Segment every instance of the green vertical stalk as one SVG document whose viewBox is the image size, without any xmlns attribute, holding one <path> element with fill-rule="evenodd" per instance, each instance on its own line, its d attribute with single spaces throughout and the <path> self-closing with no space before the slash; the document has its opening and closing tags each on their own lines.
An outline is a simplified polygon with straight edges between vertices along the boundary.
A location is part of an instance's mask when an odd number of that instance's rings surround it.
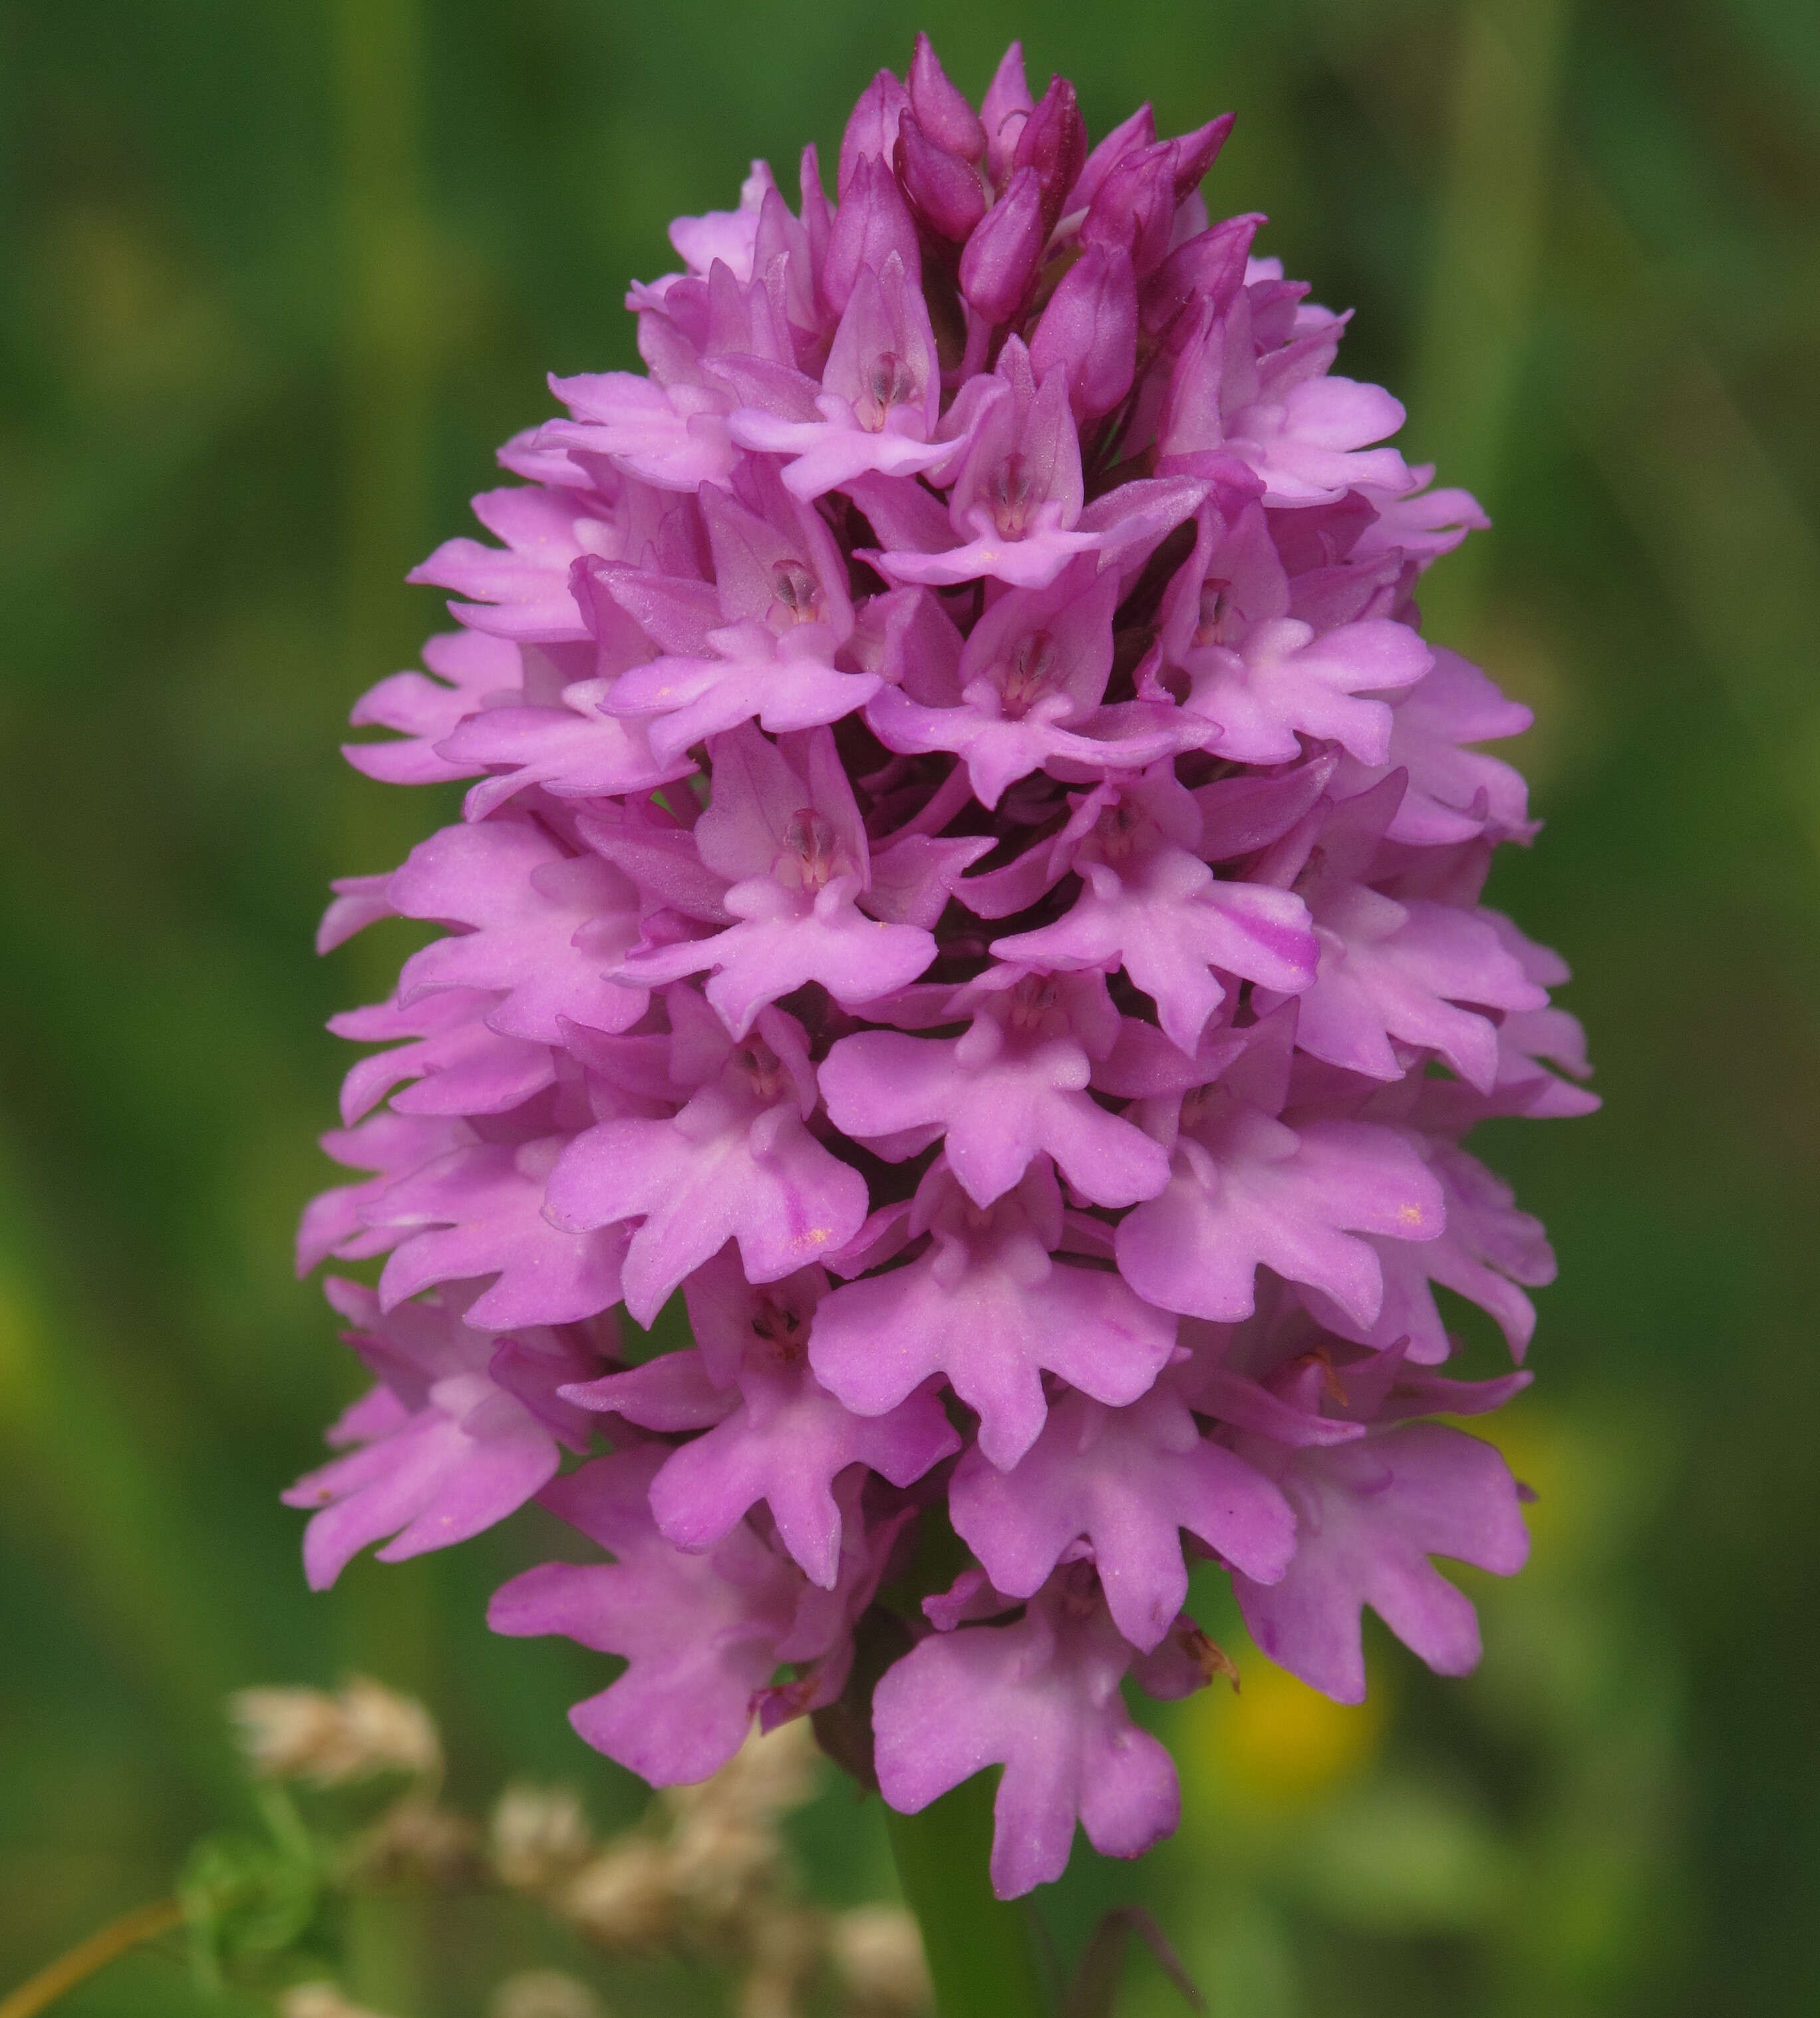
<svg viewBox="0 0 1820 2018">
<path fill-rule="evenodd" d="M 887 1811 L 891 1843 L 905 1900 L 918 1919 L 934 1988 L 938 2018 L 1046 2018 L 1048 2006 L 1027 1905 L 995 1898 L 988 1875 L 995 1785 L 992 1776 L 980 1774 L 914 1816 Z"/>
<path fill-rule="evenodd" d="M 80 1604 L 76 1615 L 151 1693 L 198 1784 L 220 1799 L 237 1798 L 240 1785 L 220 1741 L 220 1698 L 256 1669 L 242 1621 L 229 1614 L 208 1572 L 208 1539 L 182 1510 L 182 1495 L 161 1454 L 160 1439 L 146 1434 L 114 1363 L 128 1347 L 69 1290 L 81 1271 L 52 1225 L 42 1222 L 28 1172 L 0 1136 L 0 1459 L 8 1483 L 0 1522 L 8 1547 L 56 1563 Z"/>
<path fill-rule="evenodd" d="M 1439 198 L 1436 249 L 1409 406 L 1412 448 L 1439 457 L 1444 482 L 1465 485 L 1494 512 L 1535 313 L 1544 238 L 1557 157 L 1556 107 L 1572 15 L 1572 0 L 1470 0 L 1460 15 L 1458 56 L 1452 92 L 1448 167 Z M 1470 540 L 1422 588 L 1424 613 L 1443 635 L 1468 631 L 1483 599 L 1488 543 Z"/>
<path fill-rule="evenodd" d="M 423 35 L 419 0 L 334 0 L 333 16 L 341 140 L 347 283 L 344 313 L 346 624 L 356 667 L 374 664 L 416 632 L 415 606 L 402 577 L 421 556 L 425 533 L 432 385 L 437 346 L 434 267 L 423 192 Z"/>
</svg>

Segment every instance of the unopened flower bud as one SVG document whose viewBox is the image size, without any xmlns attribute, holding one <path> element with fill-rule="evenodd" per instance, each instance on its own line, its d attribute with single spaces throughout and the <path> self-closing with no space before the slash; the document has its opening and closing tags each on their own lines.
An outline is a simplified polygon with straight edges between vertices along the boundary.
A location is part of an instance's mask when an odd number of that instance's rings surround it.
<svg viewBox="0 0 1820 2018">
<path fill-rule="evenodd" d="M 895 158 L 897 175 L 912 205 L 940 236 L 957 244 L 965 240 L 986 212 L 986 193 L 978 171 L 972 162 L 942 147 L 929 137 L 913 110 L 905 113 L 898 129 Z"/>
<path fill-rule="evenodd" d="M 1054 368 L 1064 372 L 1073 413 L 1082 420 L 1111 411 L 1130 389 L 1134 375 L 1138 318 L 1136 289 L 1128 255 L 1121 247 L 1094 244 L 1067 270 L 1049 300 L 1030 344 L 1031 367 L 1040 382 Z"/>
<path fill-rule="evenodd" d="M 1014 169 L 1034 168 L 1040 180 L 1044 236 L 1052 230 L 1061 215 L 1063 202 L 1080 175 L 1086 156 L 1085 128 L 1073 84 L 1058 76 L 1053 77 L 1042 100 L 1036 105 L 1020 134 L 1013 163 Z"/>
<path fill-rule="evenodd" d="M 1195 190 L 1218 157 L 1235 123 L 1235 115 L 1230 113 L 1220 115 L 1190 134 L 1181 136 L 1172 142 L 1174 197 L 1178 204 Z"/>
<path fill-rule="evenodd" d="M 898 121 L 911 100 L 903 83 L 889 71 L 881 70 L 861 95 L 844 131 L 838 157 L 836 182 L 836 197 L 843 202 L 861 161 L 869 159 L 890 163 L 894 155 Z"/>
<path fill-rule="evenodd" d="M 982 99 L 980 116 L 986 137 L 988 173 L 995 186 L 1002 190 L 1009 177 L 1020 136 L 1035 106 L 1026 80 L 1020 42 L 1014 42 L 1009 47 Z"/>
<path fill-rule="evenodd" d="M 1116 244 L 1128 251 L 1135 272 L 1142 278 L 1161 264 L 1168 254 L 1175 208 L 1173 143 L 1161 142 L 1124 159 L 1106 178 L 1089 209 L 1080 232 L 1083 243 Z"/>
<path fill-rule="evenodd" d="M 1147 103 L 1110 132 L 1091 150 L 1066 203 L 1068 212 L 1078 212 L 1089 205 L 1107 175 L 1124 159 L 1153 145 L 1156 137 L 1152 109 Z"/>
<path fill-rule="evenodd" d="M 828 302 L 836 313 L 844 312 L 861 271 L 881 272 L 890 254 L 897 253 L 913 284 L 918 280 L 922 269 L 915 225 L 888 157 L 867 156 L 859 161 L 846 183 L 832 227 L 823 276 L 823 288 Z"/>
<path fill-rule="evenodd" d="M 962 255 L 959 269 L 962 290 L 968 302 L 987 320 L 995 323 L 1009 320 L 1024 303 L 1035 280 L 1046 232 L 1042 215 L 1042 189 L 1037 172 L 1028 167 L 1018 169 L 1005 191 L 973 233 Z"/>
<path fill-rule="evenodd" d="M 934 144 L 952 154 L 973 163 L 980 162 L 986 150 L 984 125 L 963 93 L 948 79 L 926 33 L 919 33 L 908 78 L 909 100 L 920 127 Z"/>
<path fill-rule="evenodd" d="M 1224 313 L 1244 280 L 1251 246 L 1263 217 L 1252 212 L 1226 220 L 1180 244 L 1147 280 L 1140 297 L 1143 327 L 1152 335 L 1160 335 L 1186 306 L 1204 302 L 1216 313 Z"/>
</svg>

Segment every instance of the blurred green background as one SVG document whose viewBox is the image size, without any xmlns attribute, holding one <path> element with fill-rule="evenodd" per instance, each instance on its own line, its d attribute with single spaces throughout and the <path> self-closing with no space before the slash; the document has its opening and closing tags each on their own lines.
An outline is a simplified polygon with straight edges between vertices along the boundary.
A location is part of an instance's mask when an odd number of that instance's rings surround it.
<svg viewBox="0 0 1820 2018">
<path fill-rule="evenodd" d="M 1820 1181 L 1820 13 L 1810 0 L 1222 0 L 640 7 L 581 0 L 13 0 L 0 20 L 0 1988 L 111 1914 L 162 1892 L 185 1846 L 237 1801 L 218 1707 L 230 1687 L 367 1670 L 427 1696 L 477 1793 L 516 1770 L 577 1779 L 604 1820 L 635 1812 L 636 1792 L 572 1739 L 562 1715 L 601 1666 L 567 1646 L 489 1639 L 485 1593 L 540 1548 L 523 1530 L 308 1596 L 279 1488 L 316 1458 L 320 1427 L 357 1384 L 314 1289 L 292 1282 L 288 1246 L 344 1064 L 323 1019 L 384 990 L 398 940 L 312 960 L 308 939 L 330 875 L 388 867 L 450 807 L 359 779 L 334 755 L 348 705 L 441 621 L 437 598 L 400 580 L 491 482 L 494 444 L 550 410 L 541 375 L 635 363 L 624 283 L 669 269 L 668 218 L 731 203 L 749 157 L 836 141 L 846 106 L 879 63 L 903 69 L 919 24 L 972 92 L 1019 31 L 1035 78 L 1071 74 L 1095 132 L 1150 96 L 1166 132 L 1238 110 L 1209 200 L 1272 215 L 1262 246 L 1357 317 L 1342 366 L 1407 398 L 1406 447 L 1480 493 L 1497 525 L 1432 579 L 1430 629 L 1476 655 L 1538 715 L 1524 750 L 1546 833 L 1499 870 L 1493 897 L 1572 959 L 1607 1107 L 1589 1122 L 1502 1126 L 1483 1150 L 1551 1227 L 1562 1261 L 1533 1354 L 1540 1380 L 1500 1434 L 1540 1498 L 1533 1568 L 1508 1588 L 1479 1579 L 1488 1655 L 1469 1682 L 1436 1683 L 1378 1633 L 1371 1705 L 1342 1712 L 1263 1667 L 1224 1615 L 1248 1684 L 1175 1714 L 1186 1790 L 1182 1835 L 1143 1866 L 1077 1863 L 1049 1908 L 1066 1943 L 1093 1901 L 1141 1899 L 1170 1931 L 1222 2018 L 1820 2009 L 1820 1481 L 1809 1423 Z M 805 1853 L 831 1897 L 888 1886 L 876 1814 L 834 1790 L 804 1820 Z M 179 1968 L 147 1955 L 70 1998 L 70 2018 L 200 2010 Z M 484 1929 L 438 1936 L 404 2018 L 478 2012 Z M 618 2010 L 692 2009 L 688 1987 L 649 1973 L 611 1987 Z M 1160 1976 L 1135 1963 L 1126 2009 L 1169 2009 Z"/>
</svg>

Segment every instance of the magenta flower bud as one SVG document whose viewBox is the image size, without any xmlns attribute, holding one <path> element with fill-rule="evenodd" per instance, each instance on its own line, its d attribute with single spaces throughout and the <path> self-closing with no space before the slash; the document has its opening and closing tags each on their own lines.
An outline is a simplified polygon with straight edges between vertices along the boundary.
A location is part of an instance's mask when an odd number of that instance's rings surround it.
<svg viewBox="0 0 1820 2018">
<path fill-rule="evenodd" d="M 926 34 L 919 33 L 908 81 L 910 103 L 925 134 L 938 147 L 968 162 L 978 164 L 987 153 L 986 131 L 980 117 L 962 93 L 948 78 Z"/>
<path fill-rule="evenodd" d="M 1072 84 L 1056 76 L 1020 131 L 1013 161 L 1013 169 L 1035 168 L 1040 179 L 1044 235 L 1047 236 L 1061 215 L 1063 203 L 1081 174 L 1086 155 L 1085 128 Z"/>
<path fill-rule="evenodd" d="M 1266 220 L 1258 213 L 1226 219 L 1178 245 L 1159 269 L 1148 277 L 1141 293 L 1142 321 L 1147 333 L 1159 334 L 1190 303 L 1204 302 L 1223 314 L 1244 280 L 1248 256 L 1258 229 Z"/>
<path fill-rule="evenodd" d="M 846 309 L 857 280 L 862 271 L 879 274 L 894 253 L 914 284 L 920 275 L 920 257 L 915 223 L 887 157 L 862 157 L 845 183 L 840 206 L 834 217 L 822 276 L 822 294 L 837 316 Z"/>
<path fill-rule="evenodd" d="M 1141 278 L 1150 273 L 1167 256 L 1174 222 L 1176 201 L 1175 185 L 1175 143 L 1160 142 L 1128 156 L 1107 175 L 1088 211 L 1079 232 L 1083 244 L 1117 244 L 1128 251 L 1135 273 Z"/>
<path fill-rule="evenodd" d="M 1060 280 L 1030 342 L 1031 366 L 1040 381 L 1056 368 L 1066 375 L 1071 408 L 1079 419 L 1110 412 L 1129 391 L 1134 375 L 1138 320 L 1137 293 L 1129 255 L 1122 247 L 1092 244 Z"/>
<path fill-rule="evenodd" d="M 1020 309 L 1034 286 L 1047 230 L 1043 220 L 1042 184 L 1035 168 L 1018 168 L 1006 189 L 974 230 L 963 250 L 959 269 L 962 291 L 970 305 L 989 323 L 1006 322 Z"/>
<path fill-rule="evenodd" d="M 1190 134 L 1176 138 L 1172 143 L 1175 201 L 1179 202 L 1197 189 L 1219 155 L 1235 122 L 1235 115 L 1229 113 L 1219 117 Z"/>
<path fill-rule="evenodd" d="M 1522 776 L 1482 747 L 1529 725 L 1482 671 L 1420 637 L 1415 584 L 1483 515 L 1390 447 L 1401 406 L 1334 368 L 1346 324 L 1251 255 L 1255 215 L 1201 227 L 1195 190 L 1230 122 L 1160 143 L 1143 110 L 1088 154 L 1070 86 L 1032 104 L 1014 45 L 975 119 L 920 40 L 908 87 L 881 74 L 849 122 L 832 212 L 809 150 L 796 215 L 760 162 L 732 208 L 673 226 L 682 270 L 633 290 L 646 370 L 553 379 L 565 410 L 501 451 L 517 482 L 474 501 L 490 542 L 451 539 L 422 564 L 459 625 L 356 703 L 352 761 L 374 779 L 469 786 L 462 812 L 389 873 L 338 882 L 320 944 L 394 918 L 433 924 L 388 996 L 332 1022 L 362 1044 L 324 1149 L 352 1174 L 305 1210 L 298 1259 L 369 1265 L 377 1282 L 327 1285 L 375 1385 L 330 1430 L 335 1455 L 291 1488 L 316 1586 L 370 1544 L 388 1561 L 462 1541 L 536 1500 L 595 1552 L 514 1578 L 489 1614 L 502 1634 L 561 1634 L 628 1665 L 571 1714 L 582 1738 L 658 1785 L 701 1779 L 760 1727 L 829 1706 L 874 1736 L 879 1788 L 903 1813 L 997 1765 L 992 1882 L 1007 1897 L 1060 1874 L 1078 1823 L 1103 1853 L 1136 1856 L 1174 1826 L 1180 1799 L 1167 1749 L 1132 1720 L 1123 1685 L 1175 1698 L 1230 1666 L 1185 1610 L 1191 1555 L 1226 1577 L 1261 1653 L 1342 1702 L 1364 1692 L 1363 1608 L 1443 1674 L 1478 1658 L 1475 1611 L 1433 1559 L 1513 1573 L 1527 1550 L 1517 1485 L 1493 1448 L 1444 1423 L 1500 1406 L 1529 1376 L 1460 1381 L 1440 1289 L 1484 1310 L 1521 1360 L 1555 1264 L 1542 1228 L 1462 1144 L 1481 1120 L 1590 1112 L 1583 1033 L 1549 998 L 1566 967 L 1479 899 L 1493 850 L 1535 837 Z M 920 285 L 919 229 L 957 244 L 966 308 Z M 667 1307 L 692 1341 L 629 1368 L 614 1312 L 651 1329 Z M 895 1606 L 901 1654 L 876 1681 L 856 1655 L 862 1617 Z M 1062 270 L 1033 330 L 1020 326 L 1063 214 Z M 907 1587 L 905 1565 L 959 1550 L 950 1588 Z"/>
<path fill-rule="evenodd" d="M 1035 106 L 1027 85 L 1020 42 L 1014 42 L 1009 47 L 987 89 L 980 109 L 986 139 L 988 174 L 995 187 L 1002 190 L 1009 177 L 1023 129 Z"/>
<path fill-rule="evenodd" d="M 1082 210 L 1089 204 L 1108 173 L 1128 155 L 1149 147 L 1156 139 L 1153 109 L 1147 103 L 1108 133 L 1090 152 L 1066 204 L 1069 211 Z"/>
<path fill-rule="evenodd" d="M 837 162 L 836 195 L 842 201 L 860 161 L 869 159 L 890 162 L 893 158 L 899 120 L 911 101 L 904 85 L 890 72 L 881 70 L 862 93 L 843 132 Z"/>
<path fill-rule="evenodd" d="M 914 210 L 942 237 L 958 244 L 966 240 L 986 212 L 986 193 L 979 172 L 972 161 L 937 144 L 927 136 L 915 110 L 906 110 L 899 125 L 894 160 L 897 177 Z"/>
<path fill-rule="evenodd" d="M 825 259 L 833 214 L 822 185 L 817 150 L 813 143 L 806 145 L 800 158 L 799 186 L 801 226 L 807 241 L 810 273 L 798 277 L 806 282 L 811 281 L 814 273 L 820 272 Z"/>
</svg>

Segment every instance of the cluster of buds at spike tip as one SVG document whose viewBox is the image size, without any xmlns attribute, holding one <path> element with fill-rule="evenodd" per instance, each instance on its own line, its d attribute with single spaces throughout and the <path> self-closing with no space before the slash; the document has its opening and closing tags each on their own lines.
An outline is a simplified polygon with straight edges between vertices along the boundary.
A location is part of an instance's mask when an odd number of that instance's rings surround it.
<svg viewBox="0 0 1820 2018">
<path fill-rule="evenodd" d="M 451 540 L 413 578 L 454 591 L 455 628 L 358 703 L 354 721 L 398 732 L 347 754 L 377 779 L 470 782 L 464 815 L 390 873 L 339 884 L 323 943 L 393 915 L 439 925 L 387 1000 L 336 1019 L 342 1035 L 387 1046 L 352 1069 L 329 1153 L 359 1174 L 307 1209 L 301 1260 L 385 1258 L 374 1286 L 327 1286 L 377 1384 L 330 1433 L 342 1453 L 293 1489 L 319 1586 L 369 1542 L 388 1561 L 464 1539 L 535 1498 L 601 1553 L 532 1570 L 497 1594 L 497 1631 L 565 1634 L 629 1665 L 573 1714 L 584 1738 L 659 1785 L 702 1780 L 763 1726 L 807 1713 L 902 1811 L 998 1766 L 995 1885 L 1009 1896 L 1061 1872 L 1078 1820 L 1102 1852 L 1136 1855 L 1174 1826 L 1179 1795 L 1165 1749 L 1129 1720 L 1120 1685 L 1178 1696 L 1220 1669 L 1184 1606 L 1193 1564 L 1226 1574 L 1262 1651 L 1342 1702 L 1363 1694 L 1363 1606 L 1444 1673 L 1477 1659 L 1475 1615 L 1431 1557 L 1512 1572 L 1526 1551 L 1516 1485 L 1492 1447 L 1428 1418 L 1493 1409 L 1529 1377 L 1456 1378 L 1436 1287 L 1489 1311 L 1520 1359 L 1553 1261 L 1540 1226 L 1461 1143 L 1482 1118 L 1587 1112 L 1582 1035 L 1547 995 L 1565 968 L 1479 899 L 1493 850 L 1533 834 L 1518 772 L 1479 747 L 1529 723 L 1483 672 L 1419 635 L 1417 579 L 1483 518 L 1393 448 L 1396 400 L 1333 370 L 1345 323 L 1252 249 L 1258 216 L 1212 222 L 1199 190 L 1229 123 L 1159 139 L 1146 107 L 1092 146 L 1064 80 L 1033 96 L 1014 46 L 975 110 L 919 38 L 907 82 L 881 74 L 847 128 L 832 201 L 811 149 L 794 206 L 757 163 L 735 208 L 672 226 L 684 269 L 631 290 L 647 371 L 553 380 L 566 411 L 500 451 L 513 483 L 475 500 L 493 543 Z M 910 1570 L 944 1522 L 965 1547 L 952 1588 L 917 1588 Z M 617 1311 L 670 1339 L 672 1300 L 693 1332 L 688 1349 L 627 1351 Z"/>
</svg>

